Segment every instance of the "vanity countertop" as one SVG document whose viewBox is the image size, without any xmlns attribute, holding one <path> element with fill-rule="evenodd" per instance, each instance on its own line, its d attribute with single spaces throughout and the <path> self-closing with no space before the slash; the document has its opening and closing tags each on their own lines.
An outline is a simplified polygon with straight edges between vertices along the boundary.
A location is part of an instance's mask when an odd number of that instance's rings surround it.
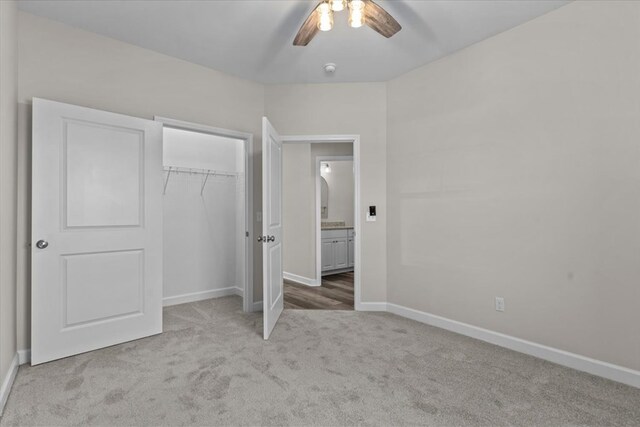
<svg viewBox="0 0 640 427">
<path fill-rule="evenodd" d="M 355 227 L 351 226 L 325 226 L 321 227 L 321 230 L 339 230 L 348 229 L 352 229 Z"/>
</svg>

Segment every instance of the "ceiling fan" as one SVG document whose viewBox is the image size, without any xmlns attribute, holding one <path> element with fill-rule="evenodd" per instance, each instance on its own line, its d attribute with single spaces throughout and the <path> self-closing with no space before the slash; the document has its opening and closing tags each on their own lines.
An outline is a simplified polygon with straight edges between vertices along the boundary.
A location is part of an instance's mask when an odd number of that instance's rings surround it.
<svg viewBox="0 0 640 427">
<path fill-rule="evenodd" d="M 330 31 L 333 27 L 333 13 L 341 11 L 348 7 L 349 15 L 349 25 L 353 28 L 358 28 L 363 25 L 367 25 L 385 37 L 390 38 L 403 28 L 388 12 L 371 0 L 323 0 L 314 9 L 303 24 L 297 34 L 292 45 L 299 46 L 306 46 L 319 31 Z"/>
</svg>

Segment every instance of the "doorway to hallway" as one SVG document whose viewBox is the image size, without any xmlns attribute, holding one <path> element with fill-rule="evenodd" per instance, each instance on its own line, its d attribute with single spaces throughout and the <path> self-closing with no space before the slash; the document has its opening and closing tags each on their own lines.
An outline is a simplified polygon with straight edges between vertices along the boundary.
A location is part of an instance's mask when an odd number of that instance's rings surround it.
<svg viewBox="0 0 640 427">
<path fill-rule="evenodd" d="M 304 142 L 283 144 L 283 279 L 284 308 L 297 309 L 354 310 L 356 280 L 355 180 L 354 143 Z"/>
</svg>

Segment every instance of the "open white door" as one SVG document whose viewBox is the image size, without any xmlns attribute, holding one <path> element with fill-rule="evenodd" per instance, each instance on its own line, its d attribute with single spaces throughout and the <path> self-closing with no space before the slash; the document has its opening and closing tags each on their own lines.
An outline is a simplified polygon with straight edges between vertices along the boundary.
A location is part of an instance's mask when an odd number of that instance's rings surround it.
<svg viewBox="0 0 640 427">
<path fill-rule="evenodd" d="M 264 327 L 264 339 L 268 339 L 277 321 L 283 310 L 283 278 L 282 255 L 282 142 L 280 137 L 266 117 L 263 117 L 263 144 L 262 148 L 263 162 L 263 235 L 258 238 L 263 244 L 263 305 Z"/>
<path fill-rule="evenodd" d="M 162 332 L 162 125 L 157 122 L 40 99 L 33 99 L 32 226 L 32 365 L 144 337 Z"/>
</svg>

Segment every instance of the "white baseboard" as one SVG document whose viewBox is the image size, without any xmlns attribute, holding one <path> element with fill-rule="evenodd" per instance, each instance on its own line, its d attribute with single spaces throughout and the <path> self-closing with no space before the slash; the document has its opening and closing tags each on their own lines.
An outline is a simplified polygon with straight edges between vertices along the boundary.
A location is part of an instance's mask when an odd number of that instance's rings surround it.
<svg viewBox="0 0 640 427">
<path fill-rule="evenodd" d="M 224 288 L 191 293 L 168 297 L 163 298 L 163 305 L 164 307 L 209 299 L 233 295 L 237 295 L 242 296 L 243 290 L 237 287 L 228 287 Z"/>
<path fill-rule="evenodd" d="M 263 311 L 263 301 L 257 301 L 253 303 L 253 312 L 259 312 Z"/>
<path fill-rule="evenodd" d="M 5 376 L 0 387 L 0 416 L 2 415 L 4 408 L 9 396 L 16 375 L 18 370 L 19 364 L 19 357 L 17 353 L 16 353 L 13 358 L 8 371 Z"/>
<path fill-rule="evenodd" d="M 287 272 L 283 272 L 283 278 L 290 281 L 300 284 L 314 287 L 321 286 L 321 282 L 317 280 Z"/>
<path fill-rule="evenodd" d="M 27 364 L 30 363 L 31 359 L 31 351 L 30 349 L 26 349 L 24 350 L 18 350 L 18 355 L 19 365 Z"/>
<path fill-rule="evenodd" d="M 387 310 L 394 314 L 423 323 L 444 329 L 536 357 L 564 366 L 639 388 L 640 388 L 640 371 L 634 370 L 551 347 L 532 342 L 504 334 L 442 317 L 391 303 L 387 303 Z"/>
<path fill-rule="evenodd" d="M 361 303 L 356 303 L 355 310 L 358 311 L 387 311 L 388 307 L 386 302 L 359 302 Z"/>
</svg>

